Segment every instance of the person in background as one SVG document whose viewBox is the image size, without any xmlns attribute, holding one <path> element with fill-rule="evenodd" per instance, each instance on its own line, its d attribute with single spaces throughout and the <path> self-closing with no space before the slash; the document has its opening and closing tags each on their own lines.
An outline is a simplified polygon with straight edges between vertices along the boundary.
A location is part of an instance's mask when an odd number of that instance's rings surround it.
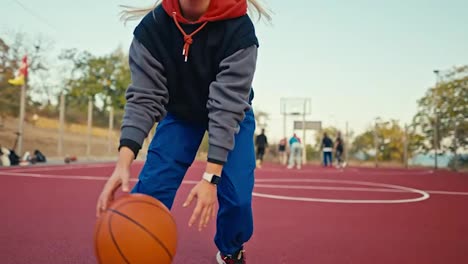
<svg viewBox="0 0 468 264">
<path fill-rule="evenodd" d="M 26 151 L 23 155 L 22 159 L 21 157 L 20 165 L 22 166 L 26 166 L 32 164 L 33 164 L 33 162 L 31 154 L 29 151 Z"/>
<path fill-rule="evenodd" d="M 10 157 L 9 159 L 10 151 L 8 148 L 3 147 L 0 145 L 0 166 L 7 167 L 11 166 Z"/>
<path fill-rule="evenodd" d="M 287 142 L 286 138 L 282 138 L 279 143 L 278 146 L 278 150 L 280 162 L 283 165 L 285 165 L 287 161 L 287 155 L 286 150 Z"/>
<path fill-rule="evenodd" d="M 302 159 L 302 146 L 301 139 L 295 134 L 290 138 L 289 142 L 290 148 L 290 152 L 289 163 L 287 169 L 292 169 L 296 164 L 297 169 L 301 169 Z"/>
<path fill-rule="evenodd" d="M 257 168 L 261 168 L 263 163 L 263 160 L 266 148 L 268 147 L 268 142 L 267 138 L 265 134 L 265 129 L 262 129 L 260 135 L 256 136 L 255 142 L 256 150 L 257 148 L 256 155 L 256 160 Z"/>
<path fill-rule="evenodd" d="M 36 149 L 34 152 L 34 156 L 33 158 L 35 163 L 45 163 L 47 162 L 47 158 L 46 157 L 40 150 Z"/>
<path fill-rule="evenodd" d="M 346 165 L 343 158 L 344 150 L 344 142 L 341 135 L 341 132 L 338 132 L 337 137 L 335 143 L 334 149 L 335 157 L 337 161 L 337 168 L 344 168 Z"/>
<path fill-rule="evenodd" d="M 323 166 L 325 167 L 329 166 L 331 167 L 333 163 L 332 153 L 333 149 L 333 142 L 330 138 L 327 133 L 324 133 L 322 141 L 321 147 L 323 154 Z"/>
</svg>

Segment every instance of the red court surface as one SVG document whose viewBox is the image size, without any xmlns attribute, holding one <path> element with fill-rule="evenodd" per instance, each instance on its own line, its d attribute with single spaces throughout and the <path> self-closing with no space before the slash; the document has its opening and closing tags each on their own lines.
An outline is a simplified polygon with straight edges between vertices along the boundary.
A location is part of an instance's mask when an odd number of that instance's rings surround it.
<svg viewBox="0 0 468 264">
<path fill-rule="evenodd" d="M 388 169 L 347 168 L 343 171 L 329 168 L 307 167 L 300 171 L 286 169 L 272 164 L 256 171 L 256 183 L 254 200 L 255 230 L 252 239 L 246 246 L 248 263 L 263 264 L 289 263 L 294 264 L 459 264 L 468 263 L 468 174 L 443 171 Z M 36 167 L 0 169 L 1 188 L 0 205 L 2 216 L 0 220 L 0 264 L 41 264 L 96 263 L 93 248 L 93 235 L 95 220 L 95 202 L 105 180 L 113 168 L 111 163 L 99 164 Z M 187 223 L 193 207 L 186 209 L 182 208 L 182 203 L 194 182 L 200 178 L 203 171 L 203 163 L 195 163 L 190 169 L 176 199 L 173 210 L 179 229 L 179 245 L 174 263 L 183 264 L 216 263 L 214 259 L 216 249 L 212 240 L 214 232 L 214 222 L 203 232 L 188 228 Z M 132 169 L 135 178 L 143 163 L 136 163 Z"/>
</svg>

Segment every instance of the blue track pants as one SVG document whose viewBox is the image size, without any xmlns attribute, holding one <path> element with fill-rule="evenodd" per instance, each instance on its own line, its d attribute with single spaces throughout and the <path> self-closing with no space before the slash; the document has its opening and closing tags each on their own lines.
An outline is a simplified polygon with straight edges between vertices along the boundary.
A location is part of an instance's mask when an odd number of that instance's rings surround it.
<svg viewBox="0 0 468 264">
<path fill-rule="evenodd" d="M 214 241 L 219 250 L 225 255 L 232 254 L 239 250 L 250 238 L 253 232 L 252 197 L 254 182 L 255 157 L 254 144 L 255 121 L 253 111 L 249 111 L 240 125 L 240 131 L 235 137 L 235 148 L 229 153 L 227 161 L 224 166 L 217 192 L 218 196 L 219 208 L 217 216 L 217 228 Z M 139 179 L 132 192 L 146 194 L 152 196 L 171 208 L 177 191 L 188 169 L 195 157 L 202 139 L 206 130 L 205 126 L 181 120 L 169 114 L 159 123 L 154 137 L 149 147 L 147 159 L 140 174 Z"/>
</svg>

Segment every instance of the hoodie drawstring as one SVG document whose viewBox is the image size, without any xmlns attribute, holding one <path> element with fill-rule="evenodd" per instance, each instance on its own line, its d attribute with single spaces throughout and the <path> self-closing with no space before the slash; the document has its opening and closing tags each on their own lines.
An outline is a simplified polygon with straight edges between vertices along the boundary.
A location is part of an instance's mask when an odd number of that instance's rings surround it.
<svg viewBox="0 0 468 264">
<path fill-rule="evenodd" d="M 177 20 L 176 16 L 176 12 L 173 12 L 173 18 L 176 25 L 179 30 L 183 35 L 184 39 L 184 44 L 183 48 L 182 55 L 185 56 L 185 62 L 187 62 L 188 58 L 190 45 L 193 43 L 193 39 L 192 38 L 193 36 L 204 28 L 208 22 L 209 21 L 204 22 L 200 27 L 190 34 L 188 36 L 182 28 Z"/>
</svg>

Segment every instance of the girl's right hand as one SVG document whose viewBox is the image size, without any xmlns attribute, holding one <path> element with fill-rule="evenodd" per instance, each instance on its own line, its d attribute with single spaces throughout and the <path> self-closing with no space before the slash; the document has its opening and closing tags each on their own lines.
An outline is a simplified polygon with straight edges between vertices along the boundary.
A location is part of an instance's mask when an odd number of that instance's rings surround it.
<svg viewBox="0 0 468 264">
<path fill-rule="evenodd" d="M 117 189 L 121 186 L 123 192 L 129 192 L 130 166 L 134 156 L 133 152 L 129 153 L 126 148 L 122 148 L 119 159 L 115 168 L 111 176 L 107 181 L 98 199 L 96 209 L 96 217 L 99 217 L 107 208 L 114 199 L 114 195 Z"/>
</svg>

